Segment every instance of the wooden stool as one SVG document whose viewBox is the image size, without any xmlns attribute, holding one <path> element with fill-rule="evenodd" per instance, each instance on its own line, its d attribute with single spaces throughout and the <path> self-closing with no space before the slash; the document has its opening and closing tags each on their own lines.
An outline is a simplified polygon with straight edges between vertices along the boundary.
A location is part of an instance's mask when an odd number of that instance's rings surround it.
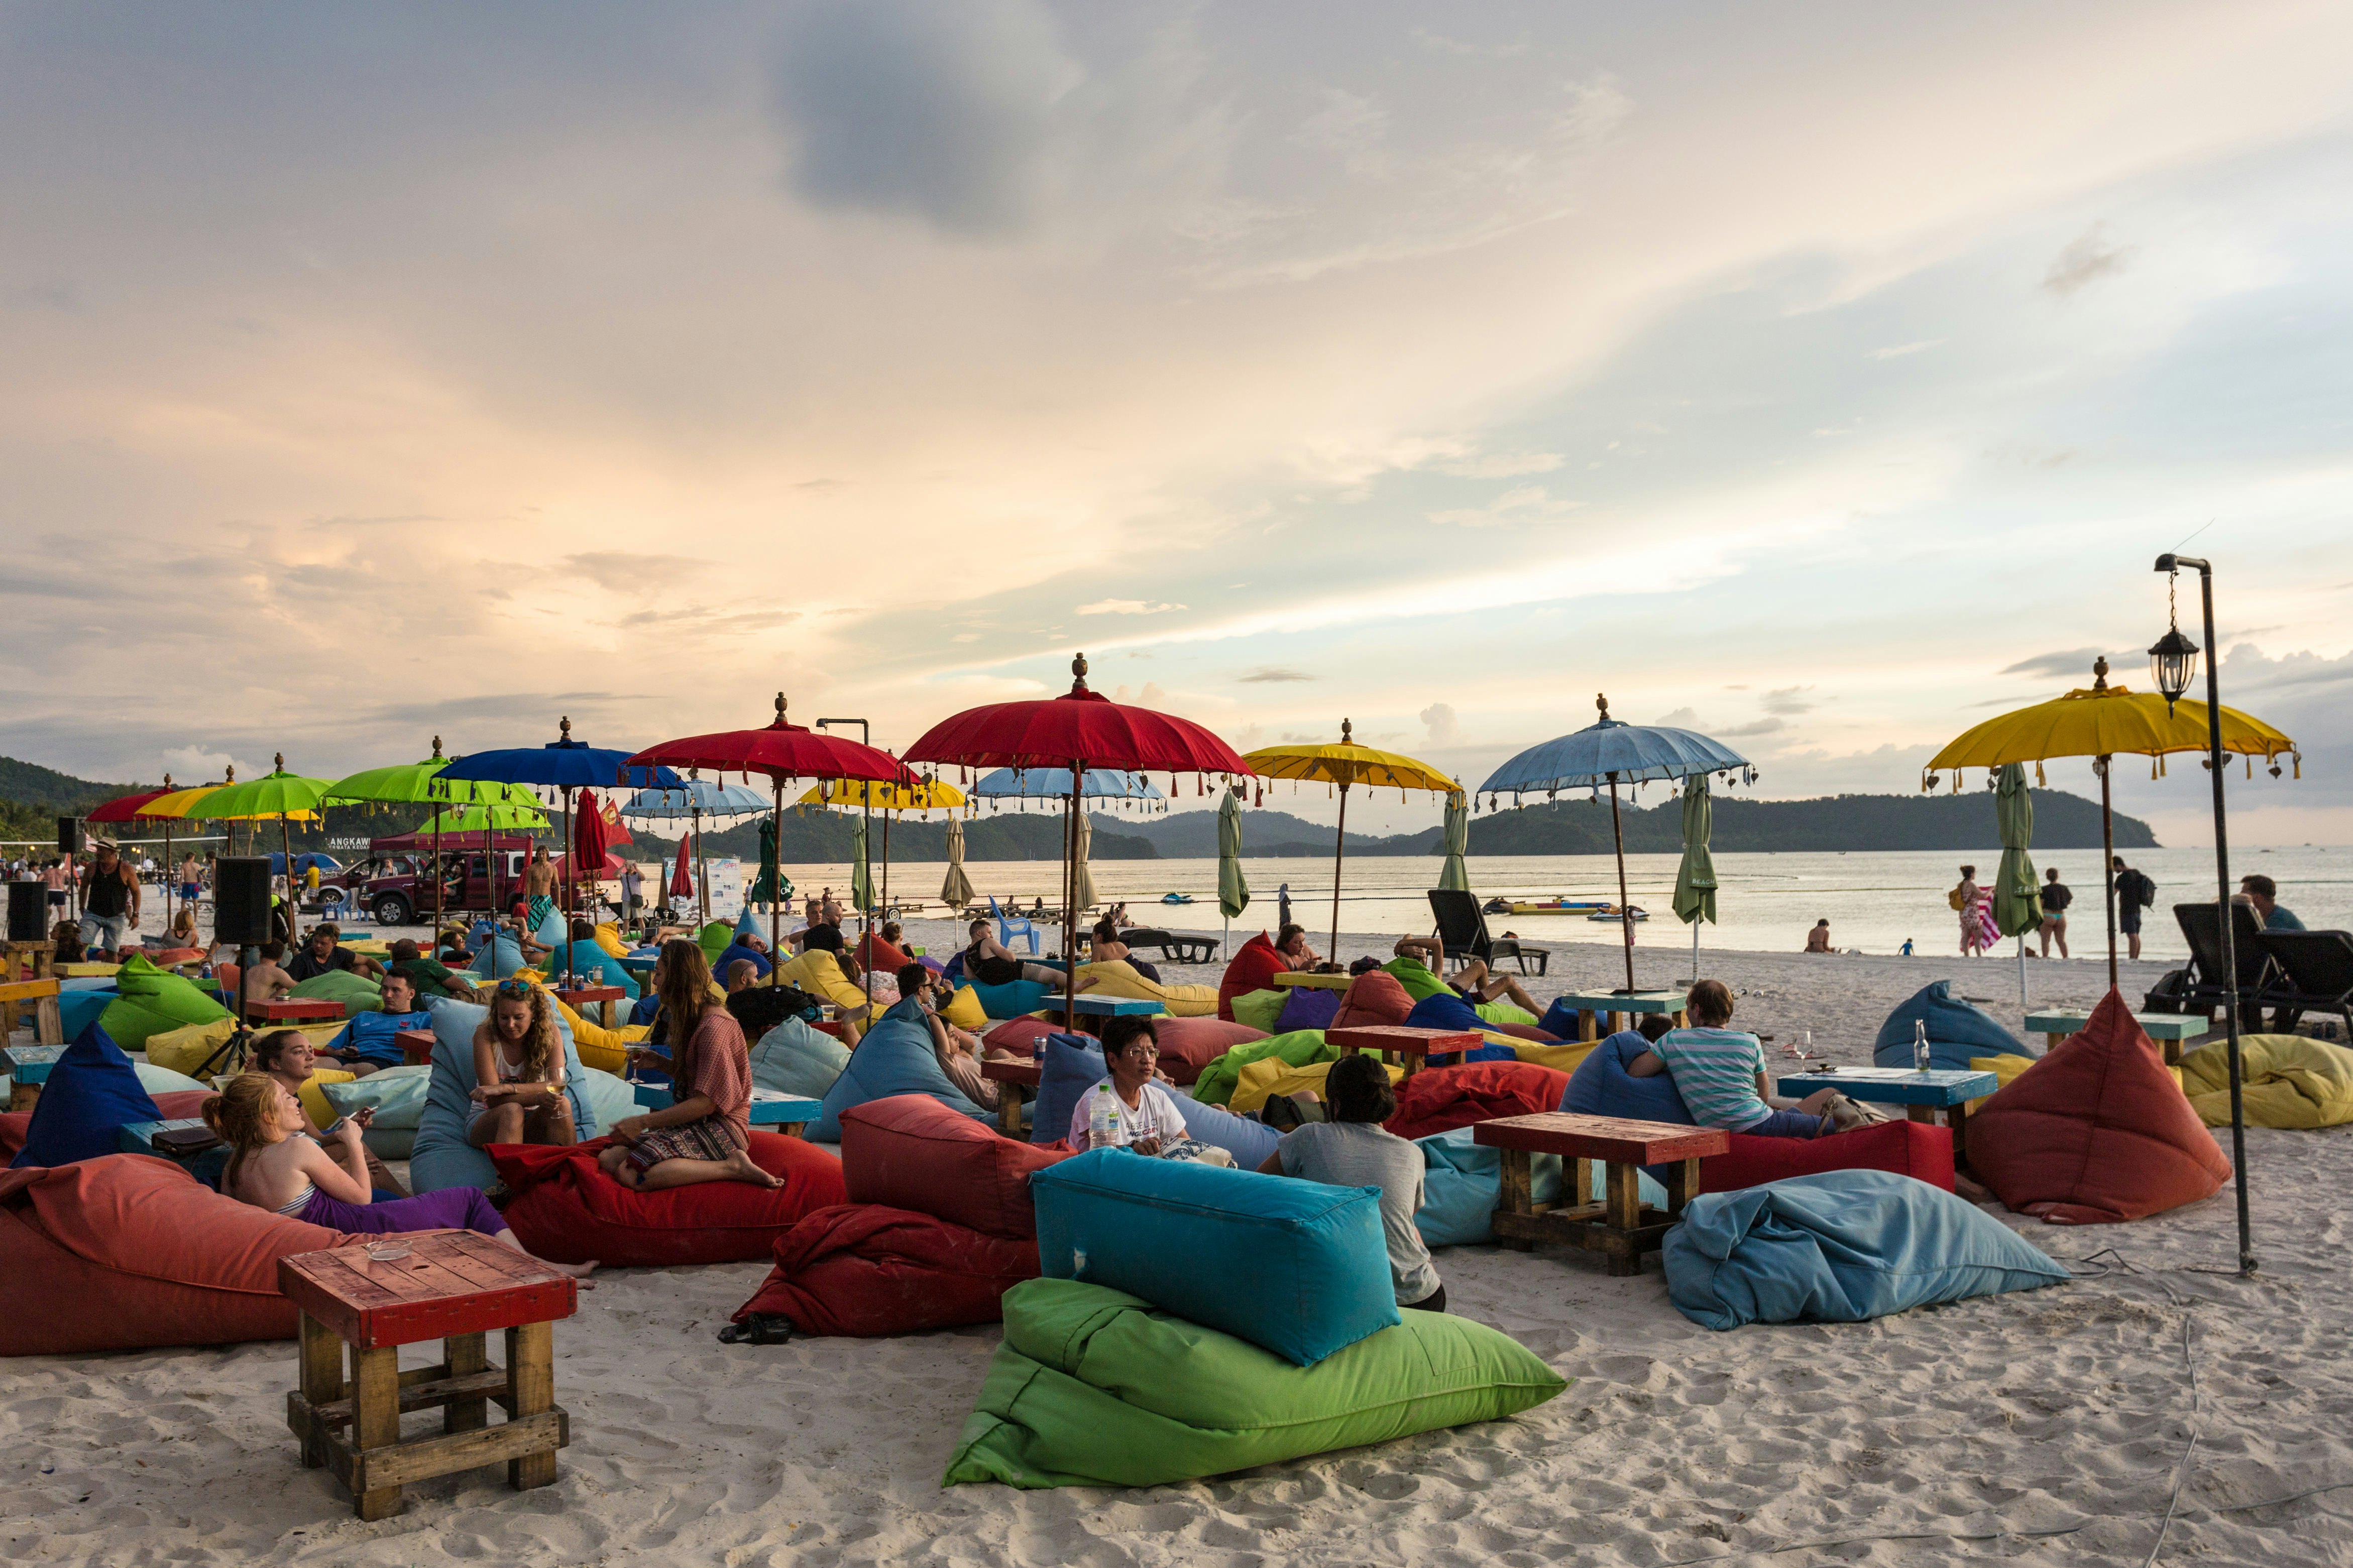
<svg viewBox="0 0 2353 1568">
<path fill-rule="evenodd" d="M 1353 1026 L 1326 1030 L 1325 1043 L 1349 1054 L 1366 1050 L 1378 1054 L 1385 1062 L 1393 1063 L 1401 1057 L 1405 1077 L 1409 1078 L 1424 1066 L 1428 1055 L 1447 1055 L 1478 1049 L 1485 1043 L 1478 1031 L 1455 1031 L 1399 1026 Z"/>
<path fill-rule="evenodd" d="M 520 1490 L 553 1484 L 558 1448 L 569 1445 L 568 1414 L 553 1402 L 553 1321 L 576 1310 L 576 1281 L 500 1242 L 470 1231 L 438 1231 L 382 1237 L 411 1246 L 409 1258 L 376 1262 L 364 1243 L 280 1259 L 277 1283 L 300 1311 L 300 1386 L 288 1395 L 288 1421 L 307 1468 L 329 1467 L 352 1492 L 358 1516 L 375 1521 L 399 1511 L 404 1484 L 506 1460 L 510 1484 Z M 443 1363 L 401 1373 L 396 1346 L 437 1339 L 444 1342 Z M 401 1414 L 438 1406 L 444 1412 L 440 1435 L 402 1439 Z M 506 1366 L 489 1366 L 484 1334 L 493 1327 L 505 1331 Z M 509 1418 L 488 1426 L 487 1405 L 495 1400 Z"/>
<path fill-rule="evenodd" d="M 438 1038 L 431 1030 L 404 1030 L 396 1032 L 395 1040 L 401 1047 L 405 1065 L 429 1065 Z"/>
<path fill-rule="evenodd" d="M 985 1059 L 980 1063 L 983 1078 L 1001 1084 L 998 1110 L 999 1129 L 1009 1138 L 1023 1140 L 1028 1132 L 1019 1089 L 1027 1088 L 1034 1090 L 1042 1080 L 1042 1065 L 1037 1062 L 1010 1061 Z"/>
<path fill-rule="evenodd" d="M 1540 1239 L 1606 1252 L 1611 1277 L 1635 1276 L 1643 1252 L 1656 1249 L 1698 1187 L 1700 1159 L 1729 1151 L 1727 1135 L 1721 1130 L 1556 1112 L 1495 1119 L 1476 1124 L 1473 1142 L 1502 1151 L 1501 1187 L 1492 1226 L 1501 1244 L 1528 1251 Z M 1558 1154 L 1564 1161 L 1564 1205 L 1540 1208 L 1533 1202 L 1531 1154 Z M 1641 1205 L 1639 1183 L 1640 1166 L 1671 1163 L 1667 1182 L 1668 1207 L 1664 1213 Z M 1590 1203 L 1590 1162 L 1599 1159 L 1607 1164 L 1605 1200 Z"/>
</svg>

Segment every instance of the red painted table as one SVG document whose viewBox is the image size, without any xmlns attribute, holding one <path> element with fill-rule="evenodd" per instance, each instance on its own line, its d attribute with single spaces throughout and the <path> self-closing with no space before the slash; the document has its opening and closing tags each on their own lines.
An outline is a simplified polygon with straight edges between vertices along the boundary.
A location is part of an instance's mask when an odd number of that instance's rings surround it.
<svg viewBox="0 0 2353 1568">
<path fill-rule="evenodd" d="M 282 998 L 278 1000 L 248 1002 L 245 1015 L 248 1023 L 280 1025 L 340 1020 L 347 1015 L 343 1003 L 324 999 Z"/>
<path fill-rule="evenodd" d="M 577 1310 L 577 1281 L 491 1238 L 470 1231 L 439 1231 L 379 1238 L 410 1245 L 410 1257 L 377 1262 L 364 1244 L 283 1258 L 279 1262 L 278 1286 L 300 1311 L 300 1387 L 288 1397 L 288 1425 L 299 1439 L 305 1467 L 329 1467 L 350 1489 L 360 1518 L 378 1521 L 400 1510 L 403 1484 L 505 1460 L 511 1485 L 521 1490 L 551 1484 L 556 1477 L 556 1449 L 568 1445 L 568 1415 L 553 1402 L 552 1323 Z M 400 1372 L 396 1346 L 436 1339 L 444 1342 L 441 1364 Z M 401 1439 L 402 1413 L 438 1406 L 444 1412 L 440 1435 Z M 491 1328 L 505 1331 L 506 1366 L 489 1366 L 484 1336 Z M 490 1426 L 486 1406 L 495 1401 L 507 1414 L 504 1423 Z M 350 1346 L 351 1376 L 345 1377 L 344 1346 Z"/>
<path fill-rule="evenodd" d="M 1567 1113 L 1550 1112 L 1496 1119 L 1475 1124 L 1474 1142 L 1502 1150 L 1501 1188 L 1492 1226 L 1502 1244 L 1527 1251 L 1540 1239 L 1606 1252 L 1611 1276 L 1638 1274 L 1641 1253 L 1657 1248 L 1698 1186 L 1700 1159 L 1728 1152 L 1728 1136 L 1721 1130 Z M 1563 1203 L 1542 1211 L 1533 1203 L 1531 1155 L 1556 1154 L 1564 1160 Z M 1640 1202 L 1640 1167 L 1667 1163 L 1668 1210 L 1645 1209 Z M 1592 1161 L 1607 1165 L 1605 1199 L 1590 1203 Z"/>
<path fill-rule="evenodd" d="M 615 1004 L 628 998 L 628 994 L 624 987 L 611 985 L 596 985 L 554 990 L 553 994 L 576 1013 L 585 1014 L 591 1005 L 601 1005 L 599 1017 L 604 1027 L 616 1027 L 614 1014 Z"/>
<path fill-rule="evenodd" d="M 1485 1042 L 1479 1032 L 1388 1026 L 1364 1026 L 1327 1029 L 1325 1042 L 1345 1052 L 1371 1051 L 1379 1054 L 1386 1062 L 1402 1057 L 1405 1073 L 1409 1078 L 1423 1065 L 1428 1055 L 1444 1055 L 1477 1049 Z"/>
<path fill-rule="evenodd" d="M 401 1047 L 405 1065 L 429 1065 L 438 1037 L 429 1030 L 404 1030 L 396 1033 L 395 1038 Z"/>
<path fill-rule="evenodd" d="M 1019 1088 L 1036 1089 L 1042 1079 L 1042 1065 L 1035 1061 L 985 1059 L 981 1066 L 983 1077 L 1005 1086 L 1000 1091 L 998 1112 L 1000 1129 L 1009 1137 L 1019 1139 L 1026 1134 Z"/>
</svg>

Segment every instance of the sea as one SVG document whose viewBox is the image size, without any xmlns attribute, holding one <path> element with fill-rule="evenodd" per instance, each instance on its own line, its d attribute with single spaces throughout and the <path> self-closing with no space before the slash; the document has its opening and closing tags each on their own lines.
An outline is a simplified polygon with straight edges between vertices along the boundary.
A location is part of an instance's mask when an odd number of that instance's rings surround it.
<svg viewBox="0 0 2353 1568">
<path fill-rule="evenodd" d="M 1958 952 L 1958 925 L 1947 897 L 1966 860 L 1988 881 L 2000 860 L 1998 846 L 1983 852 L 1718 853 L 1717 922 L 1702 926 L 1701 945 L 1744 951 L 1801 951 L 1817 919 L 1829 918 L 1834 948 L 1892 955 L 1909 939 L 1920 952 Z M 1101 860 L 1090 868 L 1100 899 L 1127 901 L 1129 923 L 1187 931 L 1220 931 L 1216 859 Z M 1432 929 L 1427 896 L 1440 866 L 1436 858 L 1369 857 L 1343 865 L 1337 923 L 1343 931 L 1409 933 Z M 2313 929 L 2353 929 L 2353 848 L 2304 847 L 2235 851 L 2231 878 L 2261 871 L 2279 884 L 2279 900 Z M 1611 857 L 1472 857 L 1466 868 L 1480 900 L 1618 900 L 1617 868 Z M 2216 863 L 2211 849 L 2162 848 L 2127 851 L 2125 858 L 2158 883 L 2158 905 L 2144 911 L 2144 957 L 2179 960 L 2188 956 L 2171 906 L 2216 897 Z M 1333 867 L 1329 862 L 1289 858 L 1241 861 L 1252 900 L 1236 930 L 1277 925 L 1280 889 L 1288 885 L 1294 919 L 1316 934 L 1333 927 Z M 1688 947 L 1693 933 L 1672 912 L 1678 854 L 1643 854 L 1626 858 L 1627 900 L 1651 916 L 1637 925 L 1637 943 Z M 2098 851 L 2059 850 L 2036 858 L 2038 871 L 2055 866 L 2075 894 L 2067 935 L 2078 954 L 2104 948 Z M 1006 901 L 1060 900 L 1060 868 L 1055 861 L 967 861 L 965 870 L 977 894 Z M 1489 914 L 1490 932 L 1556 941 L 1617 941 L 1620 926 L 1574 914 Z M 916 863 L 889 868 L 887 895 L 902 906 L 925 901 L 936 916 L 945 865 Z M 828 887 L 847 895 L 849 866 L 788 866 L 786 872 L 803 894 Z M 1192 902 L 1164 903 L 1171 893 Z"/>
</svg>

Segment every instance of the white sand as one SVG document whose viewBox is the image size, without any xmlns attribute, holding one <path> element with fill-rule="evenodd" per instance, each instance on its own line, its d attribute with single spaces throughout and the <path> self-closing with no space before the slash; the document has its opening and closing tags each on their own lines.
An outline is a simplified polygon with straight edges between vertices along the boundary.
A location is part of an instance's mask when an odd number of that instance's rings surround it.
<svg viewBox="0 0 2353 1568">
<path fill-rule="evenodd" d="M 1168 1489 L 1036 1492 L 936 1485 L 997 1335 L 993 1327 L 885 1341 L 803 1340 L 785 1347 L 723 1347 L 712 1335 L 763 1277 L 765 1266 L 611 1272 L 557 1333 L 557 1393 L 574 1422 L 555 1487 L 516 1495 L 494 1469 L 415 1486 L 399 1518 L 362 1525 L 325 1472 L 301 1470 L 282 1418 L 291 1343 L 7 1363 L 0 1560 L 48 1563 L 407 1564 L 457 1557 L 514 1563 L 1664 1563 L 1746 1558 L 1806 1542 L 1871 1542 L 1785 1552 L 1775 1562 L 2140 1563 L 2156 1540 L 2193 1429 L 2199 1436 L 2165 1561 L 2342 1563 L 2353 1557 L 2353 1488 L 2253 1509 L 2310 1488 L 2353 1483 L 2353 1377 L 2344 1353 L 2353 1279 L 2344 1263 L 2353 1135 L 2255 1131 L 2250 1137 L 2259 1276 L 2253 1284 L 2190 1270 L 2230 1268 L 2234 1253 L 2232 1196 L 2128 1226 L 2071 1230 L 2010 1221 L 2054 1256 L 2128 1260 L 2101 1279 L 1859 1324 L 1704 1331 L 1672 1310 L 1654 1259 L 1636 1279 L 1610 1280 L 1592 1255 L 1455 1247 L 1437 1255 L 1455 1309 L 1504 1329 L 1577 1381 L 1561 1398 L 1517 1418 Z M 1721 954 L 1704 966 L 1744 988 L 1743 1020 L 1779 1033 L 1804 1026 L 1854 1061 L 1887 1005 L 1935 976 L 1960 973 L 1969 994 L 2001 998 L 2009 964 Z M 1611 949 L 1560 951 L 1538 996 L 1605 976 Z M 2088 1002 L 2101 977 L 2085 963 L 2035 969 L 2037 987 Z M 1675 973 L 1665 954 L 1641 973 L 1662 983 Z"/>
</svg>

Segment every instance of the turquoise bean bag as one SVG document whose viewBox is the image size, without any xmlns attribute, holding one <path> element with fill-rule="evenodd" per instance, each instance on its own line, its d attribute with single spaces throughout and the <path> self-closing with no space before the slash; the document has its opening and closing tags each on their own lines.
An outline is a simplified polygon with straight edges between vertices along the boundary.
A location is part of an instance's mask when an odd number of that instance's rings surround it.
<svg viewBox="0 0 2353 1568">
<path fill-rule="evenodd" d="M 822 1115 L 806 1131 L 807 1138 L 833 1144 L 840 1142 L 840 1113 L 854 1107 L 895 1095 L 922 1094 L 975 1120 L 987 1120 L 995 1114 L 966 1098 L 942 1069 L 918 1004 L 909 1001 L 894 1005 L 861 1038 L 834 1083 L 824 1092 Z"/>
<path fill-rule="evenodd" d="M 489 1015 L 486 1005 L 445 998 L 425 998 L 424 1005 L 431 1013 L 436 1041 L 426 1105 L 420 1112 L 411 1158 L 409 1185 L 417 1193 L 462 1186 L 488 1188 L 499 1178 L 489 1155 L 467 1142 L 466 1132 L 474 1105 L 470 1097 L 476 1085 L 472 1041 L 475 1030 Z M 586 1073 L 568 1027 L 558 1014 L 557 1026 L 565 1052 L 566 1090 L 579 1136 L 585 1140 L 601 1132 L 586 1085 Z"/>
<path fill-rule="evenodd" d="M 570 942 L 572 972 L 579 983 L 619 986 L 633 1002 L 640 995 L 637 978 L 613 955 L 592 940 L 585 939 Z M 565 946 L 557 945 L 537 966 L 552 984 L 560 984 L 566 966 Z"/>
<path fill-rule="evenodd" d="M 1048 1005 L 1050 989 L 1040 982 L 1021 980 L 999 985 L 974 984 L 971 987 L 988 1018 L 993 1021 L 1003 1021 L 1037 1012 Z"/>
<path fill-rule="evenodd" d="M 1493 1240 L 1492 1215 L 1500 1199 L 1501 1150 L 1474 1142 L 1475 1128 L 1463 1127 L 1414 1140 L 1425 1157 L 1424 1201 L 1414 1220 L 1427 1245 L 1433 1247 L 1482 1243 Z M 1565 1165 L 1558 1156 L 1540 1154 L 1531 1157 L 1533 1196 L 1537 1203 L 1553 1203 L 1560 1199 Z M 1645 1171 L 1637 1175 L 1641 1202 L 1664 1211 L 1668 1202 L 1664 1188 Z M 1601 1201 L 1606 1184 L 1606 1167 L 1597 1162 L 1591 1165 L 1589 1201 Z"/>
<path fill-rule="evenodd" d="M 850 1059 L 851 1050 L 833 1037 L 817 1029 L 797 1017 L 785 1019 L 765 1034 L 749 1052 L 754 1083 L 762 1088 L 801 1098 L 821 1099 L 833 1086 Z"/>
<path fill-rule="evenodd" d="M 1944 1070 L 1970 1070 L 1970 1058 L 2007 1054 L 2032 1058 L 2042 1055 L 2010 1032 L 1984 1009 L 1951 994 L 1951 981 L 1941 979 L 1922 989 L 1894 1010 L 1880 1028 L 1873 1046 L 1873 1062 L 1882 1067 L 1914 1068 L 1915 1022 L 1926 1021 L 1933 1068 Z"/>
</svg>

